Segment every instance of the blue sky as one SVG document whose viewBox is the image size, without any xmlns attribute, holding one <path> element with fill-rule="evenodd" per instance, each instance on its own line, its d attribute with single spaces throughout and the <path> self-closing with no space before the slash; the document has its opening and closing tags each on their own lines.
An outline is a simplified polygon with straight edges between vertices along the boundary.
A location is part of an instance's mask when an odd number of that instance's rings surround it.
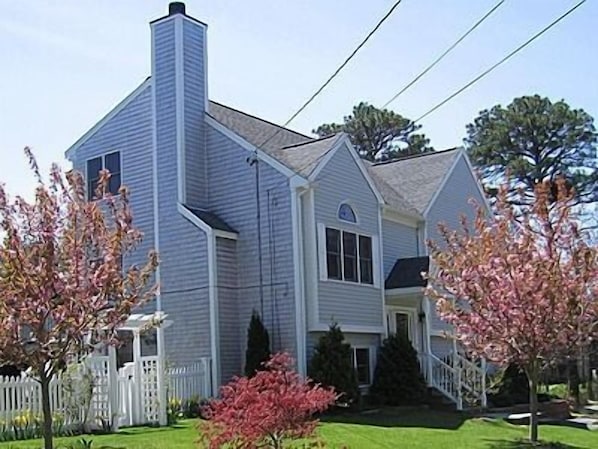
<svg viewBox="0 0 598 449">
<path fill-rule="evenodd" d="M 167 0 L 94 1 L 90 0 L 28 1 L 0 0 L 0 150 L 0 181 L 7 183 L 10 192 L 28 195 L 34 185 L 21 151 L 24 145 L 32 146 L 44 168 L 54 161 L 67 166 L 62 153 L 150 73 L 150 20 L 166 14 Z M 297 1 L 255 0 L 187 0 L 187 12 L 208 24 L 209 95 L 212 99 L 277 122 L 284 122 L 324 81 L 390 7 L 394 0 L 307 0 Z M 500 68 L 423 121 L 423 129 L 437 149 L 461 145 L 466 126 L 481 109 L 510 102 L 516 96 L 538 93 L 556 100 L 562 99 L 598 118 L 598 1 L 591 0 Z M 322 122 L 339 121 L 359 100 L 382 105 L 499 0 L 404 0 L 393 15 L 339 76 L 308 109 L 293 122 L 291 127 L 307 133 Z M 436 68 L 389 107 L 406 116 L 414 119 L 498 60 L 577 2 L 566 0 L 509 0 Z"/>
</svg>

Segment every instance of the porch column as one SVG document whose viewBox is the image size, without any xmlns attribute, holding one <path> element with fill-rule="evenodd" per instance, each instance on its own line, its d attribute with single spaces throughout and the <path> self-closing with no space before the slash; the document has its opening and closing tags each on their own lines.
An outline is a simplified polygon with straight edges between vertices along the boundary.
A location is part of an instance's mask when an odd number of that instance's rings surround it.
<svg viewBox="0 0 598 449">
<path fill-rule="evenodd" d="M 111 421 L 111 430 L 114 432 L 118 431 L 119 423 L 119 399 L 120 391 L 118 379 L 117 365 L 116 348 L 113 346 L 109 346 L 108 351 L 109 363 L 108 361 L 109 391 L 109 406 Z"/>
<path fill-rule="evenodd" d="M 425 316 L 426 334 L 426 347 L 427 353 L 426 357 L 427 367 L 427 381 L 430 386 L 433 380 L 432 369 L 432 358 L 428 355 L 432 354 L 431 345 L 431 330 L 432 332 L 431 323 L 431 311 L 430 302 L 429 298 L 423 296 Z"/>
<path fill-rule="evenodd" d="M 143 411 L 142 394 L 141 387 L 142 389 L 141 357 L 141 343 L 139 330 L 133 330 L 133 351 L 134 373 L 134 396 L 133 416 L 134 424 L 140 424 L 144 422 Z"/>
<path fill-rule="evenodd" d="M 482 358 L 481 360 L 482 380 L 481 378 L 482 388 L 481 407 L 486 409 L 487 405 L 486 383 L 486 381 L 487 363 L 485 358 Z"/>
</svg>

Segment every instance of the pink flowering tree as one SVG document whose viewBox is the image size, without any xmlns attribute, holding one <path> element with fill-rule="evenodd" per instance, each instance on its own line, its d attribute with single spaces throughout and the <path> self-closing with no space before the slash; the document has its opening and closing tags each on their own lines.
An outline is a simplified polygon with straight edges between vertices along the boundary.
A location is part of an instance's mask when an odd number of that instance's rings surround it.
<svg viewBox="0 0 598 449">
<path fill-rule="evenodd" d="M 236 378 L 221 388 L 221 398 L 212 400 L 204 410 L 207 420 L 200 422 L 199 429 L 201 433 L 199 444 L 203 447 L 214 449 L 222 448 L 251 449 L 263 448 L 282 449 L 285 441 L 313 437 L 318 422 L 312 415 L 324 411 L 336 401 L 337 397 L 333 390 L 314 385 L 309 379 L 303 379 L 292 368 L 293 360 L 286 352 L 273 355 L 264 365 L 264 369 L 259 371 L 251 378 L 244 377 Z"/>
<path fill-rule="evenodd" d="M 501 189 L 494 216 L 488 217 L 479 207 L 474 224 L 462 218 L 462 229 L 453 232 L 441 226 L 442 244 L 430 242 L 432 265 L 427 293 L 436 300 L 440 317 L 453 325 L 456 338 L 469 353 L 502 365 L 514 363 L 526 370 L 530 388 L 530 440 L 535 443 L 538 437 L 537 422 L 537 391 L 540 373 L 544 367 L 559 360 L 565 355 L 586 348 L 598 333 L 598 252 L 582 233 L 572 212 L 572 194 L 561 179 L 553 188 L 546 184 L 540 184 L 536 187 L 533 204 L 530 210 L 523 212 L 508 204 L 506 188 Z"/>
<path fill-rule="evenodd" d="M 122 257 L 135 248 L 142 238 L 141 232 L 133 226 L 128 191 L 124 186 L 117 197 L 105 194 L 109 173 L 103 171 L 97 193 L 103 200 L 96 202 L 87 202 L 82 176 L 72 171 L 64 175 L 54 164 L 47 182 L 42 178 L 35 160 L 29 149 L 25 149 L 37 182 L 34 199 L 30 202 L 21 197 L 9 198 L 4 186 L 0 184 L 0 231 L 6 235 L 0 250 L 0 362 L 30 367 L 33 377 L 41 384 L 44 448 L 52 449 L 52 412 L 50 408 L 49 382 L 71 360 L 89 353 L 100 343 L 113 343 L 119 326 L 124 323 L 134 308 L 155 296 L 156 288 L 149 286 L 158 262 L 156 253 L 151 252 L 142 266 L 133 266 L 122 270 Z"/>
</svg>

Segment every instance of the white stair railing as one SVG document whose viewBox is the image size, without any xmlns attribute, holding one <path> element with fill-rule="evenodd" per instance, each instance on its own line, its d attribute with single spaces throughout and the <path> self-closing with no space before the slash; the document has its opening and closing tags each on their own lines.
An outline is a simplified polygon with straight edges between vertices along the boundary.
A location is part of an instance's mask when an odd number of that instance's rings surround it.
<svg viewBox="0 0 598 449">
<path fill-rule="evenodd" d="M 457 353 L 450 353 L 445 361 L 432 354 L 424 354 L 420 355 L 420 363 L 422 367 L 422 371 L 429 385 L 437 390 L 456 404 L 458 410 L 462 410 L 465 402 L 470 404 L 477 403 L 483 407 L 486 407 L 485 363 L 483 360 L 480 366 Z"/>
<path fill-rule="evenodd" d="M 426 356 L 430 363 L 429 364 L 431 372 L 428 373 L 429 382 L 431 386 L 435 388 L 452 401 L 456 403 L 459 409 L 461 398 L 459 385 L 460 381 L 460 375 L 459 370 L 455 369 L 449 364 L 432 354 L 427 354 Z"/>
</svg>

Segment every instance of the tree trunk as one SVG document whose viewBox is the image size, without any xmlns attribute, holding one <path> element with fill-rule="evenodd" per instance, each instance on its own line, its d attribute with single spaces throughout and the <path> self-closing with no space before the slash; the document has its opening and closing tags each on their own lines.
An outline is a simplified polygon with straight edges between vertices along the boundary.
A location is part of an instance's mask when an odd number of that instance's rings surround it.
<svg viewBox="0 0 598 449">
<path fill-rule="evenodd" d="M 538 399 L 537 395 L 538 383 L 538 370 L 535 366 L 527 371 L 530 390 L 529 393 L 530 426 L 529 429 L 529 438 L 532 443 L 536 443 L 538 440 Z"/>
<path fill-rule="evenodd" d="M 577 407 L 580 403 L 580 379 L 578 369 L 577 357 L 576 359 L 571 358 L 568 362 L 568 388 L 569 396 L 573 398 Z"/>
<path fill-rule="evenodd" d="M 50 390 L 49 388 L 51 379 L 44 373 L 40 375 L 43 422 L 43 426 L 42 430 L 44 442 L 44 449 L 53 449 L 52 413 L 50 402 Z"/>
</svg>

